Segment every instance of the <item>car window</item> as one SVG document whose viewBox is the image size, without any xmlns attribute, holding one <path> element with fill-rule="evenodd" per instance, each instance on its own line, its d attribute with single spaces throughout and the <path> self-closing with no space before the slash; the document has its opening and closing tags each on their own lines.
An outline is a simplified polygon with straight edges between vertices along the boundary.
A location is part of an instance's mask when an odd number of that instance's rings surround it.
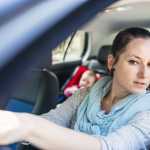
<svg viewBox="0 0 150 150">
<path fill-rule="evenodd" d="M 56 48 L 52 51 L 52 62 L 53 64 L 65 62 L 71 61 L 80 60 L 84 51 L 85 45 L 85 32 L 81 30 L 78 31 L 70 36 L 64 41 Z"/>
</svg>

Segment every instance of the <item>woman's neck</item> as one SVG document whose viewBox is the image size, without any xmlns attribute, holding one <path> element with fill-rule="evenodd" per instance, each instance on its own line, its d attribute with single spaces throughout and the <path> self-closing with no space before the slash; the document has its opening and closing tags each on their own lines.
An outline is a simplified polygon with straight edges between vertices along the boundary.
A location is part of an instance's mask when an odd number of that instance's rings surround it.
<svg viewBox="0 0 150 150">
<path fill-rule="evenodd" d="M 112 86 L 111 89 L 108 94 L 104 97 L 102 102 L 101 105 L 101 109 L 107 112 L 110 112 L 113 105 L 117 103 L 119 101 L 124 97 L 128 95 L 129 93 L 125 90 L 118 84 L 117 83 L 117 82 L 113 80 L 112 82 Z"/>
<path fill-rule="evenodd" d="M 112 103 L 113 104 L 117 103 L 119 100 L 123 98 L 129 94 L 129 92 L 128 92 L 118 83 L 114 80 L 112 82 L 112 86 L 110 92 L 108 94 L 109 99 Z"/>
</svg>

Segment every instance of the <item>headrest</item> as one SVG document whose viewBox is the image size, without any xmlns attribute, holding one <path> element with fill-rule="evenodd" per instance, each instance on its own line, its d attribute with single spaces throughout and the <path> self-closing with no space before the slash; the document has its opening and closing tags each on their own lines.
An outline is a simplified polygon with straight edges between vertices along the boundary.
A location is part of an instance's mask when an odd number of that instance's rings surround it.
<svg viewBox="0 0 150 150">
<path fill-rule="evenodd" d="M 86 62 L 86 66 L 90 69 L 96 72 L 101 74 L 102 75 L 103 75 L 106 74 L 104 75 L 108 74 L 107 69 L 107 67 L 101 64 L 98 60 L 94 59 L 92 59 Z"/>
<path fill-rule="evenodd" d="M 112 53 L 111 52 L 111 45 L 105 45 L 103 46 L 99 49 L 99 51 L 97 57 L 97 58 L 101 64 L 102 64 L 106 65 L 107 61 L 108 54 Z"/>
<path fill-rule="evenodd" d="M 98 60 L 93 60 L 95 59 L 91 60 L 90 60 L 88 64 L 88 68 L 94 71 L 96 71 L 100 68 L 100 64 Z"/>
</svg>

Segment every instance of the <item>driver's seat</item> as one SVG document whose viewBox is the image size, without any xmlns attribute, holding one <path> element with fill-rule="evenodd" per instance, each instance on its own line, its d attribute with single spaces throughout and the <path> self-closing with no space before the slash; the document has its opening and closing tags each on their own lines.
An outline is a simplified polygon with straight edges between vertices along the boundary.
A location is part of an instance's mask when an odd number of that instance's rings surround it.
<svg viewBox="0 0 150 150">
<path fill-rule="evenodd" d="M 17 112 L 29 112 L 33 113 L 38 114 L 44 113 L 53 108 L 57 105 L 56 97 L 58 96 L 59 90 L 59 82 L 56 75 L 52 72 L 44 68 L 45 69 L 32 70 L 30 77 L 24 79 L 16 90 L 12 93 L 11 97 L 8 101 L 7 105 L 6 106 L 6 110 L 9 110 Z"/>
</svg>

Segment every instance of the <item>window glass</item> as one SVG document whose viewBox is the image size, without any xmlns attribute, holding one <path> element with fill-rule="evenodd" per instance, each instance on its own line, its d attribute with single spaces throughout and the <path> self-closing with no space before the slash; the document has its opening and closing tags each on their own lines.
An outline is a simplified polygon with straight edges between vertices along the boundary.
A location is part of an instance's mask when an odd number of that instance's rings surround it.
<svg viewBox="0 0 150 150">
<path fill-rule="evenodd" d="M 85 46 L 85 32 L 80 30 L 81 31 L 78 31 L 74 34 L 70 36 L 64 41 L 56 48 L 52 51 L 52 63 L 54 64 L 64 62 L 78 60 L 80 60 Z"/>
</svg>

